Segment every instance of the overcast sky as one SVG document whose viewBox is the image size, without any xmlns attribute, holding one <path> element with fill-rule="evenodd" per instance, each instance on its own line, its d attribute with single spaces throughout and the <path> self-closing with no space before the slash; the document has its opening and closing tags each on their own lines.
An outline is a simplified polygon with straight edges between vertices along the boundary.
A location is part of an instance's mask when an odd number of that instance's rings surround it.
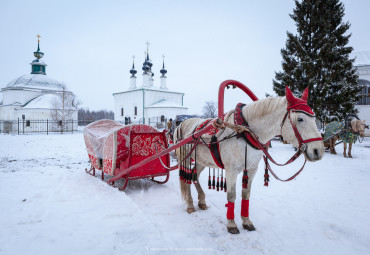
<svg viewBox="0 0 370 255">
<path fill-rule="evenodd" d="M 281 60 L 280 49 L 285 46 L 287 30 L 295 33 L 296 29 L 293 22 L 289 16 L 294 8 L 294 0 L 238 1 L 231 0 L 225 1 L 173 1 L 76 1 L 34 1 L 0 0 L 0 48 L 2 52 L 0 64 L 0 88 L 4 87 L 15 77 L 32 72 L 30 64 L 34 58 L 33 53 L 37 48 L 37 34 L 41 34 L 40 47 L 45 54 L 43 59 L 47 66 L 47 75 L 65 83 L 69 89 L 77 95 L 82 102 L 82 106 L 94 110 L 104 109 L 113 110 L 114 102 L 112 94 L 126 90 L 130 84 L 129 73 L 132 63 L 132 55 L 136 56 L 135 63 L 138 71 L 137 80 L 138 86 L 142 83 L 141 68 L 144 61 L 145 41 L 150 40 L 149 52 L 153 63 L 154 85 L 158 87 L 163 53 L 166 57 L 167 85 L 170 90 L 185 92 L 184 103 L 189 109 L 189 113 L 200 113 L 204 102 L 208 100 L 217 100 L 218 85 L 226 79 L 235 79 L 247 85 L 259 98 L 264 98 L 265 92 L 272 93 L 272 81 L 275 71 L 281 70 Z M 345 0 L 346 15 L 344 20 L 352 23 L 350 45 L 354 47 L 354 51 L 370 51 L 370 0 Z M 239 91 L 229 90 L 226 95 L 225 110 L 231 109 L 239 102 L 249 103 L 251 101 Z"/>
</svg>

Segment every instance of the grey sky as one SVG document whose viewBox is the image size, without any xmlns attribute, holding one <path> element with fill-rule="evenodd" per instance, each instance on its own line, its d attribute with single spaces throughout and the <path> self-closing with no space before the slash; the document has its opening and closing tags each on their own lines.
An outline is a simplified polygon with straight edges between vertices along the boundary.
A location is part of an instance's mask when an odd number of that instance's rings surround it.
<svg viewBox="0 0 370 255">
<path fill-rule="evenodd" d="M 48 65 L 46 71 L 49 76 L 65 83 L 83 102 L 83 106 L 93 110 L 102 109 L 113 109 L 113 93 L 125 90 L 129 87 L 129 73 L 132 63 L 132 55 L 136 56 L 135 63 L 138 73 L 137 85 L 141 85 L 141 71 L 147 39 L 151 43 L 149 51 L 153 63 L 155 86 L 160 86 L 159 73 L 162 63 L 162 54 L 166 55 L 167 83 L 169 89 L 185 93 L 184 104 L 189 107 L 189 113 L 200 113 L 205 100 L 217 100 L 218 85 L 225 79 L 235 79 L 247 85 L 258 97 L 263 98 L 265 92 L 272 93 L 272 81 L 275 71 L 281 70 L 281 59 L 280 50 L 285 44 L 287 31 L 295 32 L 295 26 L 289 16 L 294 8 L 294 0 L 244 1 L 113 1 L 0 1 L 0 26 L 2 57 L 0 64 L 0 88 L 5 87 L 8 82 L 17 76 L 30 73 L 31 68 L 29 64 L 34 58 L 32 53 L 37 47 L 37 33 L 41 35 L 40 49 L 46 54 L 43 59 Z M 370 51 L 369 17 L 370 1 L 364 0 L 345 0 L 346 13 L 345 20 L 352 24 L 350 45 L 357 51 Z M 227 91 L 224 110 L 232 109 L 238 102 L 251 102 L 239 91 Z"/>
</svg>

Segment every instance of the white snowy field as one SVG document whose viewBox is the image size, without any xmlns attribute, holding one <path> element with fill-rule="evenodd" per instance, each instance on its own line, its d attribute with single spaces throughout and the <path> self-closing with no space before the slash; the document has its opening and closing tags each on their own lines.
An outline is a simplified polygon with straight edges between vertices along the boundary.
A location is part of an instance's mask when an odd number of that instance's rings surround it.
<svg viewBox="0 0 370 255">
<path fill-rule="evenodd" d="M 370 254 L 370 138 L 365 138 L 364 143 L 355 143 L 352 153 L 354 158 L 343 158 L 341 145 L 337 146 L 338 155 L 325 154 L 323 160 L 315 163 L 307 163 L 303 172 L 293 181 L 286 183 L 279 182 L 271 177 L 269 188 L 263 186 L 263 165 L 261 160 L 260 168 L 254 180 L 250 204 L 250 216 L 256 228 L 254 232 L 245 231 L 241 226 L 240 211 L 240 195 L 236 202 L 236 221 L 240 231 L 240 235 L 230 235 L 226 229 L 226 193 L 207 189 L 208 170 L 199 179 L 206 192 L 208 210 L 188 214 L 180 197 L 177 170 L 172 172 L 168 183 L 160 185 L 147 180 L 135 180 L 122 192 L 104 182 L 85 173 L 84 169 L 89 167 L 82 133 L 58 135 L 0 135 L 0 254 L 90 254 L 282 254 Z M 272 154 L 281 162 L 288 159 L 294 152 L 291 146 L 273 142 Z M 302 166 L 303 156 L 299 162 L 284 168 L 272 166 L 279 175 L 286 178 Z M 241 194 L 241 184 L 237 188 L 237 194 Z M 195 203 L 197 196 L 193 188 L 193 196 Z M 240 174 L 238 183 L 242 183 Z"/>
</svg>

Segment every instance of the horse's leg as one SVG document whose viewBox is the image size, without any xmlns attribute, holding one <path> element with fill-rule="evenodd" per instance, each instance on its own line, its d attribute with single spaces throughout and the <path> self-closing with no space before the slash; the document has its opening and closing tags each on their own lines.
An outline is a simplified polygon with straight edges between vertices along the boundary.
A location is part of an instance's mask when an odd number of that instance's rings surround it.
<svg viewBox="0 0 370 255">
<path fill-rule="evenodd" d="M 332 145 L 333 147 L 333 154 L 337 154 L 335 147 L 337 139 L 338 139 L 338 136 L 337 136 L 333 137 Z"/>
<path fill-rule="evenodd" d="M 352 158 L 351 152 L 352 148 L 352 143 L 349 143 L 348 153 L 348 157 L 351 158 Z"/>
<path fill-rule="evenodd" d="M 344 149 L 343 153 L 344 157 L 347 157 L 346 153 L 347 147 L 347 143 L 343 141 L 343 151 Z"/>
<path fill-rule="evenodd" d="M 227 198 L 228 202 L 225 206 L 228 208 L 227 211 L 227 219 L 228 221 L 227 226 L 228 232 L 233 234 L 237 234 L 240 232 L 239 231 L 236 224 L 234 220 L 234 211 L 236 195 L 236 183 L 237 171 L 233 171 L 230 169 L 226 170 L 225 169 L 226 175 L 225 173 L 227 185 Z"/>
<path fill-rule="evenodd" d="M 253 168 L 255 169 L 249 169 L 248 172 L 248 176 L 249 176 L 248 180 L 248 184 L 247 188 L 243 188 L 242 191 L 242 196 L 241 213 L 241 217 L 243 224 L 243 228 L 249 231 L 254 231 L 255 229 L 254 225 L 253 224 L 249 218 L 249 201 L 251 189 L 251 186 L 254 175 L 256 173 L 257 169 L 258 168 Z"/>
<path fill-rule="evenodd" d="M 333 138 L 329 139 L 329 144 L 330 154 L 334 154 L 333 146 L 334 148 L 333 143 Z"/>
<path fill-rule="evenodd" d="M 187 212 L 190 214 L 194 212 L 195 212 L 194 206 L 193 203 L 193 199 L 191 193 L 191 184 L 185 184 L 186 186 L 186 191 L 187 195 L 186 198 L 187 208 Z"/>
<path fill-rule="evenodd" d="M 205 194 L 201 186 L 200 185 L 199 178 L 200 174 L 205 168 L 203 165 L 202 167 L 197 164 L 197 172 L 198 180 L 195 186 L 197 190 L 198 196 L 198 205 L 201 210 L 206 210 L 207 208 L 205 198 Z"/>
</svg>

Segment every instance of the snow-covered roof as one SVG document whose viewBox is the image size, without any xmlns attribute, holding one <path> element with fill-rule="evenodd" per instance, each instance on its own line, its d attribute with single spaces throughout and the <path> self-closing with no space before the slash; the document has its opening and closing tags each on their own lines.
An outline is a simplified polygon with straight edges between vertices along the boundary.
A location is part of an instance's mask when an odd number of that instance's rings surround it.
<svg viewBox="0 0 370 255">
<path fill-rule="evenodd" d="M 187 109 L 187 107 L 185 107 L 177 103 L 169 101 L 165 99 L 163 99 L 151 105 L 145 108 L 183 108 Z"/>
<path fill-rule="evenodd" d="M 370 65 L 370 51 L 361 51 L 363 52 L 358 52 L 352 53 L 352 57 L 356 58 L 355 59 L 354 66 L 365 66 Z"/>
<path fill-rule="evenodd" d="M 14 79 L 10 82 L 7 85 L 5 89 L 20 88 L 31 88 L 48 90 L 61 91 L 63 90 L 63 87 L 61 83 L 51 78 L 46 75 L 40 74 L 30 74 L 26 75 L 23 75 Z"/>
<path fill-rule="evenodd" d="M 43 95 L 42 95 L 33 99 L 26 104 L 21 108 L 30 109 L 52 109 L 53 107 L 53 101 L 56 100 L 57 100 L 57 95 L 53 94 L 45 94 Z"/>
</svg>

